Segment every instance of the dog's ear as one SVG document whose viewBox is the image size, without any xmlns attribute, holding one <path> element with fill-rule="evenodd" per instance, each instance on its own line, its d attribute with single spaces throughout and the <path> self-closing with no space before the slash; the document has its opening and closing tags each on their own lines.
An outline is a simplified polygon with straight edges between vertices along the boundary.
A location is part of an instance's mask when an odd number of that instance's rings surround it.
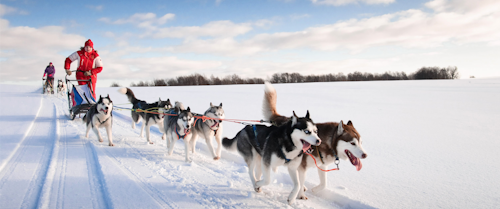
<svg viewBox="0 0 500 209">
<path fill-rule="evenodd" d="M 103 102 L 102 101 L 102 96 L 100 94 L 98 102 L 99 103 Z"/>
<path fill-rule="evenodd" d="M 187 110 L 189 113 L 190 111 L 190 107 L 188 105 Z"/>
<path fill-rule="evenodd" d="M 298 118 L 294 111 L 293 112 L 292 121 L 292 125 L 291 123 L 292 127 L 296 124 L 298 119 L 296 118 Z"/>
<path fill-rule="evenodd" d="M 353 126 L 353 123 L 349 120 L 347 124 L 348 125 Z"/>
<path fill-rule="evenodd" d="M 306 119 L 310 119 L 310 115 L 308 109 L 305 117 Z"/>
<path fill-rule="evenodd" d="M 222 107 L 222 103 L 221 102 L 219 106 Z"/>
<path fill-rule="evenodd" d="M 213 105 L 211 101 L 210 103 L 210 107 L 213 107 Z"/>
<path fill-rule="evenodd" d="M 162 101 L 160 96 L 159 99 L 160 103 Z"/>
<path fill-rule="evenodd" d="M 343 134 L 344 130 L 343 125 L 344 125 L 342 120 L 341 120 L 338 126 L 337 131 L 337 135 L 339 136 Z"/>
</svg>

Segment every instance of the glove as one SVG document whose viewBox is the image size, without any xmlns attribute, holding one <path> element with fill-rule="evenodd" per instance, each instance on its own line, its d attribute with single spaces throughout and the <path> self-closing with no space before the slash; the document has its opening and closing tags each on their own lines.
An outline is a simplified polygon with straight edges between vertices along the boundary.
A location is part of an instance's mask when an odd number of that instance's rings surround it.
<svg viewBox="0 0 500 209">
<path fill-rule="evenodd" d="M 85 71 L 84 74 L 86 76 L 91 76 L 92 75 L 91 71 Z"/>
<path fill-rule="evenodd" d="M 69 70 L 66 70 L 67 75 L 71 75 L 73 73 Z"/>
</svg>

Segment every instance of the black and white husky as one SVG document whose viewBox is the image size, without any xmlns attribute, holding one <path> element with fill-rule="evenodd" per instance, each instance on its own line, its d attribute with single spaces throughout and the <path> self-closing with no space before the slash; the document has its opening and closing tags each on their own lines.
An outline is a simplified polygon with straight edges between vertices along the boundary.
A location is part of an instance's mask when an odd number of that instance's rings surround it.
<svg viewBox="0 0 500 209">
<path fill-rule="evenodd" d="M 312 147 L 311 152 L 320 168 L 326 170 L 328 166 L 338 160 L 338 159 L 349 160 L 353 166 L 355 166 L 358 172 L 362 167 L 361 159 L 367 158 L 367 154 L 362 146 L 362 141 L 359 133 L 350 120 L 346 125 L 342 121 L 338 122 L 315 123 L 318 129 L 318 135 L 322 141 L 321 145 Z M 277 97 L 276 91 L 270 83 L 266 83 L 263 107 L 263 111 L 264 119 L 278 125 L 285 123 L 291 119 L 289 118 L 278 114 L 276 109 Z M 305 174 L 307 169 L 312 167 L 316 167 L 313 159 L 308 155 L 303 155 L 302 162 L 298 170 L 301 184 L 301 188 L 299 191 L 298 198 L 303 199 L 307 199 L 304 193 L 306 189 L 304 185 Z M 318 192 L 324 189 L 327 183 L 326 173 L 317 168 L 321 183 L 312 189 L 313 192 Z"/>
<path fill-rule="evenodd" d="M 194 119 L 196 120 L 193 130 L 193 134 L 192 139 L 193 137 L 192 149 L 193 154 L 195 151 L 195 147 L 196 141 L 200 136 L 206 140 L 206 143 L 211 153 L 214 160 L 219 160 L 221 156 L 222 139 L 222 135 L 223 129 L 222 120 L 216 120 L 219 119 L 224 119 L 225 117 L 224 111 L 222 108 L 222 102 L 219 106 L 215 106 L 210 102 L 210 106 L 207 110 L 203 115 L 197 114 L 194 116 L 205 116 L 211 118 L 218 118 L 216 119 L 208 119 L 204 121 L 199 118 Z M 214 136 L 218 145 L 216 153 L 214 150 L 212 143 L 212 139 Z"/>
<path fill-rule="evenodd" d="M 57 91 L 59 95 L 60 94 L 62 96 L 64 96 L 67 90 L 66 84 L 60 79 L 58 79 Z"/>
<path fill-rule="evenodd" d="M 104 98 L 100 96 L 96 104 L 90 107 L 90 108 L 86 114 L 83 119 L 87 126 L 86 135 L 87 139 L 89 136 L 90 129 L 93 129 L 98 138 L 99 142 L 103 142 L 102 137 L 98 129 L 104 127 L 107 133 L 109 144 L 109 146 L 114 146 L 112 139 L 112 124 L 113 120 L 112 116 L 113 104 L 108 94 L 108 96 Z"/>
<path fill-rule="evenodd" d="M 128 99 L 133 105 L 133 110 L 131 111 L 132 123 L 132 128 L 135 129 L 135 125 L 139 122 L 142 117 L 144 123 L 142 124 L 140 136 L 143 137 L 144 128 L 146 131 L 146 136 L 147 140 L 150 144 L 154 144 L 151 140 L 150 133 L 150 127 L 153 125 L 158 125 L 159 129 L 163 134 L 162 138 L 164 141 L 166 136 L 163 130 L 164 115 L 160 114 L 148 113 L 156 111 L 161 112 L 166 112 L 173 107 L 169 99 L 162 101 L 160 97 L 158 102 L 152 103 L 148 103 L 145 101 L 137 99 L 131 89 L 127 88 L 120 88 L 119 91 L 121 93 L 127 95 Z M 142 112 L 137 110 L 149 111 L 147 112 Z"/>
<path fill-rule="evenodd" d="M 183 139 L 185 146 L 185 158 L 186 162 L 193 162 L 189 156 L 189 149 L 194 147 L 194 143 L 192 139 L 193 133 L 191 131 L 195 120 L 194 116 L 189 107 L 185 109 L 182 103 L 176 101 L 174 109 L 170 113 L 176 115 L 166 117 L 164 124 L 164 133 L 166 133 L 168 151 L 168 155 L 172 155 L 175 143 L 178 139 Z"/>
<path fill-rule="evenodd" d="M 233 139 L 223 138 L 223 146 L 232 150 L 237 149 L 244 159 L 248 166 L 250 178 L 254 186 L 255 191 L 261 192 L 261 187 L 269 184 L 271 180 L 271 169 L 276 170 L 278 166 L 287 166 L 291 178 L 294 184 L 294 187 L 288 198 L 288 203 L 293 204 L 297 196 L 301 184 L 297 170 L 302 160 L 303 152 L 308 150 L 312 145 L 317 146 L 321 144 L 321 141 L 317 134 L 317 129 L 314 123 L 309 116 L 309 111 L 304 118 L 297 117 L 294 112 L 290 120 L 280 126 L 250 125 L 245 126 Z M 257 181 L 260 177 L 263 173 L 263 180 Z"/>
</svg>

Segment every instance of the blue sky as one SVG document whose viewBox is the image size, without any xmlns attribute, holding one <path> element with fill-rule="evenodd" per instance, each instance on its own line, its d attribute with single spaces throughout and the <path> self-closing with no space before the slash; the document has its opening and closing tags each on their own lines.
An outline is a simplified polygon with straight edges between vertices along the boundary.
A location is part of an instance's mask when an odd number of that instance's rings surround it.
<svg viewBox="0 0 500 209">
<path fill-rule="evenodd" d="M 500 77 L 498 56 L 500 47 L 500 2 L 495 0 L 470 1 L 456 0 L 403 1 L 399 0 L 260 0 L 246 1 L 238 0 L 116 1 L 55 1 L 7 0 L 0 2 L 0 83 L 38 83 L 48 62 L 54 62 L 57 72 L 56 78 L 63 78 L 63 63 L 65 58 L 80 47 L 88 38 L 92 39 L 104 62 L 104 71 L 98 75 L 98 86 L 107 86 L 114 81 L 126 86 L 133 82 L 188 75 L 196 73 L 221 77 L 237 74 L 243 77 L 255 77 L 266 78 L 275 73 L 296 72 L 303 74 L 351 73 L 355 71 L 377 73 L 389 71 L 401 71 L 411 73 L 424 66 L 436 66 L 440 67 L 457 66 L 462 78 L 475 77 Z"/>
</svg>

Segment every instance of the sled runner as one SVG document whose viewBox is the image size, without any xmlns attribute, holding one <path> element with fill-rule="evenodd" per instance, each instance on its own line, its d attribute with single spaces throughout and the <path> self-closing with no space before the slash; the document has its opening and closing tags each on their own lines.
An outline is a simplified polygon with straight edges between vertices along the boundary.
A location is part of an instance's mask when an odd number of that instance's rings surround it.
<svg viewBox="0 0 500 209">
<path fill-rule="evenodd" d="M 69 79 L 67 74 L 65 80 L 66 81 L 68 101 L 69 111 L 69 117 L 73 120 L 78 115 L 87 113 L 91 106 L 95 104 L 97 100 L 93 96 L 93 90 L 88 84 L 80 85 L 75 85 L 70 81 L 83 81 L 91 83 L 91 79 L 85 80 L 76 80 Z"/>
</svg>

